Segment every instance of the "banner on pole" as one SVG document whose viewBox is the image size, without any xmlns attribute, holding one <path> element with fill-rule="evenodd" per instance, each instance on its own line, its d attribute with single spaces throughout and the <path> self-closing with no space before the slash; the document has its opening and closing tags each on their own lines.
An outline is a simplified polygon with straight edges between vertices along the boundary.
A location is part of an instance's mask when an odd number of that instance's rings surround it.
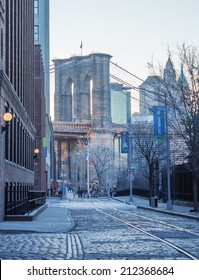
<svg viewBox="0 0 199 280">
<path fill-rule="evenodd" d="M 121 132 L 121 153 L 129 153 L 129 133 L 127 132 Z"/>
<path fill-rule="evenodd" d="M 165 138 L 165 106 L 153 106 L 152 108 L 153 112 L 154 122 L 154 138 L 158 140 L 166 139 Z"/>
</svg>

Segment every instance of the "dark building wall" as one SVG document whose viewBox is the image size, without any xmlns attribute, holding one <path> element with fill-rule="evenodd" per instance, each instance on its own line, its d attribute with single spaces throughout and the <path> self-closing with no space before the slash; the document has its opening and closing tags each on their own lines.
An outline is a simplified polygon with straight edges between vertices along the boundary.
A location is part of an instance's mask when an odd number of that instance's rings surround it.
<svg viewBox="0 0 199 280">
<path fill-rule="evenodd" d="M 34 171 L 33 152 L 35 143 L 34 111 L 35 113 L 34 80 L 34 0 L 10 0 L 0 1 L 0 7 L 1 11 L 0 22 L 0 47 L 0 114 L 0 127 L 6 125 L 2 117 L 7 110 L 14 116 L 5 132 L 0 132 L 0 170 L 1 174 L 0 179 L 0 220 L 3 220 L 5 199 L 5 193 L 9 193 L 7 199 L 16 201 L 24 198 L 24 194 L 34 186 Z"/>
<path fill-rule="evenodd" d="M 35 147 L 39 149 L 39 153 L 35 159 L 34 165 L 35 175 L 35 180 L 34 187 L 37 191 L 38 190 L 46 191 L 46 184 L 45 161 L 45 156 L 46 156 L 43 149 L 43 139 L 45 136 L 45 106 L 44 83 L 44 72 L 42 56 L 41 47 L 40 45 L 35 45 L 35 118 L 36 136 L 36 140 Z"/>
<path fill-rule="evenodd" d="M 6 16 L 5 25 L 5 39 L 6 43 L 5 56 L 6 59 L 5 64 L 5 71 L 10 80 L 10 81 L 13 86 L 15 91 L 27 112 L 30 117 L 31 121 L 34 122 L 34 106 L 32 106 L 34 100 L 34 96 L 32 93 L 34 90 L 34 84 L 33 80 L 34 68 L 34 13 L 33 0 L 21 0 L 17 1 L 13 0 L 6 0 L 5 5 L 5 12 Z"/>
</svg>

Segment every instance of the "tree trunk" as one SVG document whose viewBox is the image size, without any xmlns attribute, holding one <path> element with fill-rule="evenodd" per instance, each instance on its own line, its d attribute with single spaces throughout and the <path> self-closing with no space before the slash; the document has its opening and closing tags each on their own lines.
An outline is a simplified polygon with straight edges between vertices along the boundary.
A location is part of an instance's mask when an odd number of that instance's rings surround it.
<svg viewBox="0 0 199 280">
<path fill-rule="evenodd" d="M 198 185 L 198 179 L 197 172 L 193 172 L 193 184 L 192 182 L 193 190 L 193 209 L 194 211 L 198 211 L 198 189 L 197 191 Z"/>
<path fill-rule="evenodd" d="M 151 205 L 151 198 L 153 195 L 153 165 L 149 167 L 149 205 Z"/>
</svg>

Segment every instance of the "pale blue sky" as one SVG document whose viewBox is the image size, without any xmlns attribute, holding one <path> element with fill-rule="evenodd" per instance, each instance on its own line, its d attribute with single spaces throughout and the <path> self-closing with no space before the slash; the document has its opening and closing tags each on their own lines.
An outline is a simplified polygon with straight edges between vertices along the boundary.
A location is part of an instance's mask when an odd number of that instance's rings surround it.
<svg viewBox="0 0 199 280">
<path fill-rule="evenodd" d="M 83 56 L 93 52 L 100 52 L 107 53 L 113 56 L 112 61 L 117 63 L 121 66 L 145 80 L 149 72 L 146 64 L 152 60 L 156 63 L 166 64 L 168 46 L 171 49 L 176 49 L 176 46 L 184 42 L 190 45 L 199 46 L 199 1 L 197 0 L 50 0 L 50 7 L 51 37 L 50 41 L 51 59 L 56 58 L 67 58 L 75 54 L 80 55 L 80 43 L 83 42 Z"/>
<path fill-rule="evenodd" d="M 83 54 L 88 54 L 91 52 L 101 52 L 108 53 L 114 57 L 111 59 L 144 79 L 148 73 L 147 62 L 151 62 L 152 56 L 155 62 L 165 62 L 168 45 L 171 49 L 184 42 L 193 45 L 199 45 L 199 34 L 198 30 L 199 26 L 199 0 L 50 0 L 51 38 L 51 58 L 64 58 L 69 57 L 74 54 L 80 54 L 80 43 L 83 42 Z"/>
</svg>

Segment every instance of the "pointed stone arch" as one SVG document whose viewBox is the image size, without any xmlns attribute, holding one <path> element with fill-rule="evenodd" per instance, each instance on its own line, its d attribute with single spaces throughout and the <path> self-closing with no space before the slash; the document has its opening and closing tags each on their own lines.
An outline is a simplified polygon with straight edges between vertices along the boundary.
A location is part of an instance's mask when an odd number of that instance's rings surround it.
<svg viewBox="0 0 199 280">
<path fill-rule="evenodd" d="M 82 106 L 80 108 L 80 118 L 83 120 L 91 120 L 91 115 L 92 109 L 91 111 L 92 105 L 92 92 L 91 81 L 92 83 L 91 77 L 87 74 L 84 79 L 82 85 L 82 89 L 80 95 L 80 102 Z"/>
<path fill-rule="evenodd" d="M 91 121 L 93 127 L 103 127 L 106 123 L 106 126 L 111 124 L 111 110 L 110 85 L 109 81 L 110 75 L 110 60 L 111 56 L 107 54 L 96 53 L 85 56 L 77 56 L 66 59 L 57 59 L 53 61 L 55 66 L 55 121 Z M 67 101 L 63 102 L 63 96 L 65 90 L 63 81 L 68 81 L 69 85 L 72 79 L 73 83 L 73 103 L 71 94 L 64 96 Z M 60 108 L 63 108 L 63 103 L 67 105 L 67 112 L 60 112 Z M 71 114 L 73 110 L 75 114 Z M 92 82 L 92 90 L 91 87 L 91 80 Z"/>
<path fill-rule="evenodd" d="M 62 104 L 61 102 L 60 107 L 62 107 L 62 120 L 65 120 L 72 121 L 74 116 L 74 102 L 73 85 L 73 81 L 71 77 L 69 76 L 67 80 L 66 80 L 64 92 L 62 100 Z"/>
</svg>

